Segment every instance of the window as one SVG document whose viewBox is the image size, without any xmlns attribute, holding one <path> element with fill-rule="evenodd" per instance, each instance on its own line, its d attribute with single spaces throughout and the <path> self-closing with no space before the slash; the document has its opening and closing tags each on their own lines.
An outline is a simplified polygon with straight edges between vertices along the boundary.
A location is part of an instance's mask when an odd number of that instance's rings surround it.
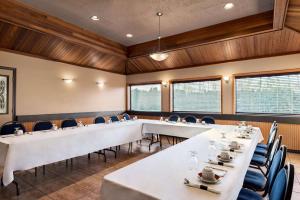
<svg viewBox="0 0 300 200">
<path fill-rule="evenodd" d="M 268 75 L 257 77 L 240 77 L 236 78 L 235 95 L 236 93 L 236 112 L 243 113 L 267 113 L 290 114 L 300 114 L 300 73 L 296 73 L 292 74 L 288 74 Z"/>
<path fill-rule="evenodd" d="M 195 81 L 189 82 L 183 82 L 173 83 L 173 111 L 178 111 L 201 112 L 210 112 L 221 113 L 221 78 L 216 80 Z"/>
<path fill-rule="evenodd" d="M 145 85 L 134 85 L 130 86 L 130 96 L 131 110 L 138 111 L 161 111 L 161 84 L 149 84 Z"/>
</svg>

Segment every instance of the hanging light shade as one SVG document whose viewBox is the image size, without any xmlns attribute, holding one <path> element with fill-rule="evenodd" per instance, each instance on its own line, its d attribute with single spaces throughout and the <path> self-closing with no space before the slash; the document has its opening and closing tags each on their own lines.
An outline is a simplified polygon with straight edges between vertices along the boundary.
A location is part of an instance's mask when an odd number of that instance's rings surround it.
<svg viewBox="0 0 300 200">
<path fill-rule="evenodd" d="M 158 61 L 162 61 L 168 58 L 168 54 L 166 53 L 156 52 L 158 53 L 154 53 L 150 54 L 150 57 L 154 60 Z"/>
<path fill-rule="evenodd" d="M 154 53 L 150 54 L 150 56 L 153 60 L 158 61 L 162 61 L 168 58 L 168 54 L 160 51 L 160 42 L 161 38 L 160 33 L 160 17 L 164 14 L 161 12 L 157 12 L 157 14 L 156 14 L 159 18 L 159 26 L 158 41 L 158 51 Z"/>
</svg>

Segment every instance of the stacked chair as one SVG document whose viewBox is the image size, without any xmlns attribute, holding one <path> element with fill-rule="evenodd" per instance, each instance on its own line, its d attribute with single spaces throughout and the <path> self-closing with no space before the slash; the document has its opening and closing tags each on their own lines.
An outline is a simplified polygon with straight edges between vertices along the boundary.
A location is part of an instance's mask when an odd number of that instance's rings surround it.
<svg viewBox="0 0 300 200">
<path fill-rule="evenodd" d="M 263 200 L 266 196 L 270 200 L 290 200 L 292 195 L 293 186 L 294 180 L 294 166 L 291 164 L 285 164 L 286 159 L 287 149 L 285 145 L 281 145 L 282 140 L 282 136 L 277 136 L 277 132 L 278 126 L 276 122 L 273 122 L 269 135 L 268 139 L 267 144 L 258 144 L 250 164 L 250 168 L 256 168 L 260 170 L 249 169 L 246 174 L 242 188 L 237 199 L 240 200 Z"/>
</svg>

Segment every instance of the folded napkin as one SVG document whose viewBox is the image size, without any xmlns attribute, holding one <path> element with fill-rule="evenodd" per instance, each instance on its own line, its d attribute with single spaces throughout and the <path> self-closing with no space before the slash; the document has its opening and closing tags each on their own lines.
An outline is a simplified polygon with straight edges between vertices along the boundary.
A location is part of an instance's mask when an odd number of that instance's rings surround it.
<svg viewBox="0 0 300 200">
<path fill-rule="evenodd" d="M 184 182 L 184 184 L 190 187 L 198 188 L 199 189 L 208 191 L 216 194 L 220 194 L 221 192 L 205 185 L 198 184 L 192 183 L 187 179 L 185 177 Z"/>
<path fill-rule="evenodd" d="M 238 135 L 237 138 L 246 139 L 250 139 L 252 138 L 248 135 Z"/>
<path fill-rule="evenodd" d="M 227 151 L 239 153 L 243 153 L 243 151 L 242 150 L 230 148 L 231 149 L 227 149 Z"/>
<path fill-rule="evenodd" d="M 207 162 L 210 164 L 219 165 L 221 166 L 232 167 L 233 169 L 234 165 L 233 164 L 225 163 L 220 161 L 216 161 L 210 160 Z"/>
</svg>

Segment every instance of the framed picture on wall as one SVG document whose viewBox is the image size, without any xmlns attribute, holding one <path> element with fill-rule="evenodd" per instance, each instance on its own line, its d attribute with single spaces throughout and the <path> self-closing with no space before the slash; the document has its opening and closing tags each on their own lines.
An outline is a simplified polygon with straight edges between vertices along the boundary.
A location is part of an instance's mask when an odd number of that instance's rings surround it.
<svg viewBox="0 0 300 200">
<path fill-rule="evenodd" d="M 9 84 L 8 76 L 4 75 L 1 75 L 0 73 L 0 114 L 8 114 L 8 82 Z"/>
</svg>

